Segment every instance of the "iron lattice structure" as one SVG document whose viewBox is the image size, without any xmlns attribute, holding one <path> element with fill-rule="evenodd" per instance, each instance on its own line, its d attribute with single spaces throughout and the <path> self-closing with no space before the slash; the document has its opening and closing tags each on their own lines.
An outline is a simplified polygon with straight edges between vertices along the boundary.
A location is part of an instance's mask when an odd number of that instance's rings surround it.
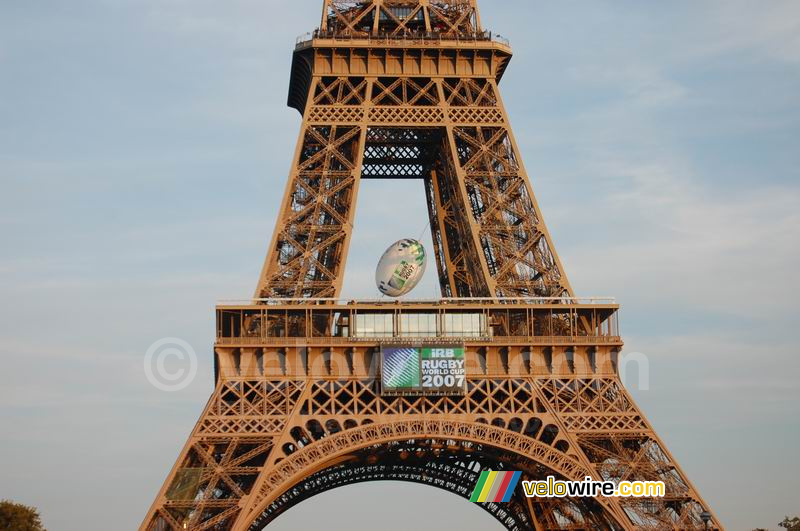
<svg viewBox="0 0 800 531">
<path fill-rule="evenodd" d="M 321 28 L 296 44 L 288 102 L 304 116 L 286 193 L 254 301 L 217 307 L 216 389 L 140 529 L 144 531 L 189 530 L 260 530 L 299 502 L 339 486 L 368 481 L 393 480 L 423 483 L 468 498 L 481 470 L 522 470 L 524 480 L 547 478 L 664 481 L 666 498 L 529 499 L 516 492 L 508 504 L 483 503 L 483 508 L 509 530 L 592 529 L 702 529 L 702 513 L 708 508 L 619 380 L 617 362 L 621 346 L 615 301 L 575 299 L 535 199 L 497 86 L 512 55 L 508 42 L 483 30 L 475 0 L 325 0 Z M 433 302 L 339 301 L 360 179 L 420 179 L 424 182 L 443 300 Z M 465 396 L 381 396 L 379 349 L 388 342 L 443 344 L 456 340 L 466 346 L 467 378 Z M 722 528 L 712 513 L 710 528 Z"/>
</svg>

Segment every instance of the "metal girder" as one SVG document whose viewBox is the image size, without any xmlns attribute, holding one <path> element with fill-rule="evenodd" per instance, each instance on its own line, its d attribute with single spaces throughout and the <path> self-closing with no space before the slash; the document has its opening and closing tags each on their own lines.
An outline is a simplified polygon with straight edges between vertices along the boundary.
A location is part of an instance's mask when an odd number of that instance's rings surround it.
<svg viewBox="0 0 800 531">
<path fill-rule="evenodd" d="M 449 37 L 474 37 L 481 32 L 478 8 L 475 0 L 376 0 L 368 1 L 324 0 L 323 17 L 320 30 L 324 35 L 339 36 L 367 36 L 372 35 L 399 36 L 411 34 L 434 34 Z"/>
<path fill-rule="evenodd" d="M 361 125 L 305 125 L 299 144 L 296 165 L 286 191 L 273 242 L 263 269 L 258 291 L 261 297 L 325 297 L 337 295 L 341 287 L 353 221 L 366 133 L 366 128 Z"/>
<path fill-rule="evenodd" d="M 485 78 L 463 78 L 424 76 L 318 76 L 312 83 L 295 165 L 256 297 L 335 297 L 339 295 L 355 209 L 358 183 L 361 178 L 424 178 L 442 293 L 446 296 L 512 297 L 519 296 L 567 297 L 572 294 L 525 173 L 493 75 L 489 72 Z"/>
</svg>

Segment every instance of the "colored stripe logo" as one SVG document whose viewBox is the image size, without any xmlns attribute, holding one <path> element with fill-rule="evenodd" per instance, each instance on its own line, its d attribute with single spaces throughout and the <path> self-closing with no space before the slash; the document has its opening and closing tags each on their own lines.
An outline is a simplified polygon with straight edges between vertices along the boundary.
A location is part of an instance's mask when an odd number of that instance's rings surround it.
<svg viewBox="0 0 800 531">
<path fill-rule="evenodd" d="M 507 471 L 503 472 L 493 471 L 483 471 L 480 476 L 469 502 L 478 503 L 484 503 L 488 502 L 499 503 L 505 503 L 509 502 L 518 483 L 522 472 Z"/>
</svg>

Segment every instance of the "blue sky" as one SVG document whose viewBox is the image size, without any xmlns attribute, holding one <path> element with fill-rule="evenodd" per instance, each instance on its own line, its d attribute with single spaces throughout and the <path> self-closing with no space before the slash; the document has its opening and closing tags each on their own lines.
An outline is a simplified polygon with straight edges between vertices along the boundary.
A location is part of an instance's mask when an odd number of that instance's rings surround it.
<svg viewBox="0 0 800 531">
<path fill-rule="evenodd" d="M 217 299 L 248 297 L 254 289 L 290 165 L 301 118 L 284 104 L 294 38 L 318 25 L 321 1 L 227 0 L 86 0 L 75 2 L 6 0 L 0 4 L 0 350 L 3 362 L 0 390 L 0 496 L 39 506 L 51 530 L 136 529 L 212 389 L 213 306 Z M 796 303 L 800 229 L 800 5 L 795 1 L 710 0 L 531 2 L 531 0 L 482 1 L 483 24 L 511 39 L 516 53 L 501 87 L 533 186 L 571 282 L 580 295 L 613 295 L 620 299 L 626 351 L 644 353 L 651 364 L 649 390 L 629 382 L 637 400 L 689 476 L 729 529 L 775 528 L 783 515 L 800 513 L 800 423 Z M 371 529 L 375 518 L 400 499 L 419 508 L 413 516 L 468 530 L 495 528 L 479 510 L 445 494 L 406 485 L 374 485 L 331 492 L 285 515 L 275 530 L 304 529 L 324 521 L 333 529 Z M 374 296 L 372 270 L 382 251 L 395 239 L 417 235 L 426 225 L 422 184 L 370 182 L 363 185 L 345 288 L 348 297 Z M 149 345 L 162 337 L 183 337 L 200 355 L 199 375 L 185 391 L 168 394 L 154 389 L 143 376 L 142 359 Z M 434 296 L 435 275 L 429 273 L 417 295 Z M 419 219 L 412 231 L 396 220 Z"/>
</svg>

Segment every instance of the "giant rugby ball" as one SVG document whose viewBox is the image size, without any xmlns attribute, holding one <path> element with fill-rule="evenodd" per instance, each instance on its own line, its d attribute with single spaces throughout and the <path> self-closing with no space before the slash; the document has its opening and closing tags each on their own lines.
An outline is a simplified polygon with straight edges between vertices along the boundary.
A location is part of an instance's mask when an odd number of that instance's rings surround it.
<svg viewBox="0 0 800 531">
<path fill-rule="evenodd" d="M 401 297 L 414 289 L 423 277 L 427 263 L 427 257 L 424 247 L 419 241 L 411 239 L 404 239 L 393 244 L 382 256 L 376 270 L 376 284 L 381 293 L 391 297 Z"/>
</svg>

